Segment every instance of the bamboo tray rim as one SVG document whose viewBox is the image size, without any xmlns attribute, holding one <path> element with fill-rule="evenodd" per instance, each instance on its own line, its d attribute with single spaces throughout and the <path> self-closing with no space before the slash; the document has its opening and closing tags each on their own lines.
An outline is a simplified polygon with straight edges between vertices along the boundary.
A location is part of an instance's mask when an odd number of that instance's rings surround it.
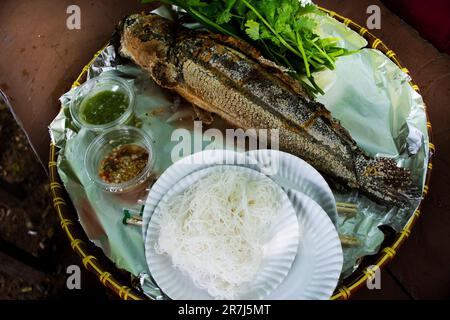
<svg viewBox="0 0 450 320">
<path fill-rule="evenodd" d="M 80 257 L 85 268 L 95 274 L 103 285 L 114 292 L 123 300 L 140 300 L 149 298 L 128 284 L 118 281 L 114 275 L 118 273 L 118 269 L 112 271 L 101 261 L 107 258 L 94 252 L 93 248 L 94 244 L 90 243 L 80 224 L 76 219 L 76 214 L 68 204 L 69 199 L 57 174 L 57 147 L 51 142 L 48 167 L 50 175 L 50 192 L 53 204 L 58 216 L 60 224 L 68 239 L 72 248 Z M 372 277 L 374 276 L 376 267 L 381 269 L 394 258 L 399 249 L 410 235 L 415 224 L 422 213 L 422 207 L 429 190 L 432 167 L 432 159 L 436 149 L 432 141 L 432 128 L 427 109 L 425 109 L 427 120 L 427 129 L 429 137 L 429 148 L 430 152 L 422 201 L 403 230 L 396 235 L 392 243 L 381 248 L 377 255 L 374 264 L 361 270 L 357 271 L 344 281 L 343 285 L 337 287 L 331 300 L 344 299 L 348 299 Z M 368 48 L 378 49 L 397 65 L 401 70 L 410 75 L 409 71 L 401 62 L 396 53 L 385 45 L 382 40 L 373 35 L 369 30 L 361 26 L 350 19 L 340 15 L 333 11 L 319 7 L 324 12 L 358 33 L 368 41 Z M 104 46 L 92 58 L 73 83 L 72 88 L 81 85 L 89 68 L 106 46 Z M 410 85 L 416 92 L 420 93 L 420 89 L 411 77 Z"/>
</svg>

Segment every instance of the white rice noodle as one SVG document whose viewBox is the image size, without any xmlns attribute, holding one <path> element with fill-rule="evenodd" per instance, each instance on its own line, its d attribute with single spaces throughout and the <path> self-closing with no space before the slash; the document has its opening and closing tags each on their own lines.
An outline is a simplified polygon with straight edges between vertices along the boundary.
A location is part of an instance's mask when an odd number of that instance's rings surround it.
<svg viewBox="0 0 450 320">
<path fill-rule="evenodd" d="M 226 171 L 213 173 L 201 179 L 185 190 L 183 194 L 174 197 L 162 205 L 160 213 L 161 217 L 159 240 L 156 245 L 156 252 L 161 253 L 167 253 L 172 257 L 173 265 L 189 276 L 199 288 L 207 290 L 209 294 L 218 299 L 233 299 L 240 292 L 245 289 L 245 284 L 251 281 L 257 272 L 264 256 L 263 245 L 266 240 L 268 228 L 278 213 L 279 201 L 277 193 L 272 182 L 266 177 L 249 178 L 246 173 L 233 171 Z"/>
</svg>

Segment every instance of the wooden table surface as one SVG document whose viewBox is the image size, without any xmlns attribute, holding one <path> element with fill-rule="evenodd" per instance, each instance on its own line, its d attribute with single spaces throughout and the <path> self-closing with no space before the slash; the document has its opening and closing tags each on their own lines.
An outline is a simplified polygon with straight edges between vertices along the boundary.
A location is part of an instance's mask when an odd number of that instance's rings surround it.
<svg viewBox="0 0 450 320">
<path fill-rule="evenodd" d="M 0 88 L 10 97 L 15 113 L 22 123 L 33 145 L 43 162 L 47 161 L 49 139 L 47 127 L 60 108 L 58 97 L 69 89 L 72 82 L 92 56 L 109 38 L 118 20 L 127 14 L 149 9 L 150 5 L 140 5 L 138 1 L 102 0 L 98 1 L 46 0 L 24 1 L 2 0 L 0 5 Z M 449 194 L 450 172 L 450 108 L 448 99 L 450 92 L 450 56 L 438 52 L 434 47 L 420 37 L 416 31 L 390 12 L 377 0 L 316 0 L 318 4 L 335 11 L 362 25 L 366 25 L 368 5 L 376 4 L 382 9 L 381 29 L 371 31 L 396 52 L 420 87 L 430 115 L 437 152 L 433 164 L 433 176 L 428 197 L 421 217 L 410 237 L 387 268 L 382 273 L 382 290 L 363 289 L 354 295 L 354 299 L 426 299 L 450 297 L 450 199 Z M 81 8 L 81 30 L 69 30 L 66 26 L 66 8 L 74 3 Z"/>
</svg>

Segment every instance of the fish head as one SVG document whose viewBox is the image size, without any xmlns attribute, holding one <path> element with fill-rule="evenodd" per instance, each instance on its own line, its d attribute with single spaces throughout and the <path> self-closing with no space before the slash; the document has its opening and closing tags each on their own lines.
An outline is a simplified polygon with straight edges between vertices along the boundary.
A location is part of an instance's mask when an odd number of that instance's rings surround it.
<svg viewBox="0 0 450 320">
<path fill-rule="evenodd" d="M 123 19 L 119 26 L 119 31 L 121 35 L 121 53 L 125 56 L 132 56 L 136 54 L 133 50 L 145 51 L 142 49 L 152 49 L 150 50 L 145 50 L 153 53 L 158 58 L 166 58 L 168 49 L 173 45 L 175 34 L 175 26 L 173 22 L 155 14 L 134 14 Z"/>
<path fill-rule="evenodd" d="M 163 87 L 171 87 L 175 82 L 176 75 L 174 70 L 174 66 L 170 64 L 169 54 L 174 45 L 176 36 L 176 26 L 174 22 L 155 14 L 134 14 L 123 19 L 119 26 L 120 42 L 120 54 L 125 57 L 129 58 L 148 71 L 154 80 Z"/>
</svg>

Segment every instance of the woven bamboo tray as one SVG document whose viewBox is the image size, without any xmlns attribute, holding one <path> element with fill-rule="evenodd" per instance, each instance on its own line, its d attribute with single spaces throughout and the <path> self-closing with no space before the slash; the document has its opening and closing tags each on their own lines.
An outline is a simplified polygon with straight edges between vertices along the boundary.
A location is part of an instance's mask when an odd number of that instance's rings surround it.
<svg viewBox="0 0 450 320">
<path fill-rule="evenodd" d="M 71 247 L 80 257 L 85 268 L 95 274 L 103 285 L 114 292 L 123 300 L 140 300 L 148 298 L 132 287 L 131 278 L 124 276 L 124 271 L 116 269 L 111 262 L 87 237 L 78 221 L 76 212 L 70 204 L 70 200 L 65 191 L 58 177 L 56 164 L 57 152 L 55 145 L 51 144 L 49 157 L 50 189 L 53 205 L 58 215 L 61 227 L 69 239 Z M 409 236 L 415 223 L 421 214 L 421 209 L 424 201 L 422 200 L 421 204 L 403 230 L 394 237 L 384 242 L 379 252 L 375 257 L 365 258 L 358 269 L 337 288 L 331 299 L 349 299 L 351 295 L 364 285 L 368 279 L 374 275 L 374 268 L 382 268 L 393 259 L 401 246 Z M 360 34 L 368 41 L 368 47 L 381 51 L 406 73 L 409 74 L 409 70 L 403 66 L 395 52 L 389 49 L 385 44 L 366 29 L 351 20 L 325 8 L 320 9 Z M 429 136 L 429 144 L 430 154 L 423 194 L 424 199 L 428 193 L 432 167 L 432 159 L 435 152 L 435 146 L 432 142 L 432 129 L 427 111 L 427 128 Z M 86 78 L 86 74 L 89 67 L 103 50 L 99 50 L 84 68 L 78 77 L 74 82 L 72 87 L 79 86 Z M 411 80 L 410 84 L 415 91 L 420 92 L 418 85 Z"/>
</svg>

